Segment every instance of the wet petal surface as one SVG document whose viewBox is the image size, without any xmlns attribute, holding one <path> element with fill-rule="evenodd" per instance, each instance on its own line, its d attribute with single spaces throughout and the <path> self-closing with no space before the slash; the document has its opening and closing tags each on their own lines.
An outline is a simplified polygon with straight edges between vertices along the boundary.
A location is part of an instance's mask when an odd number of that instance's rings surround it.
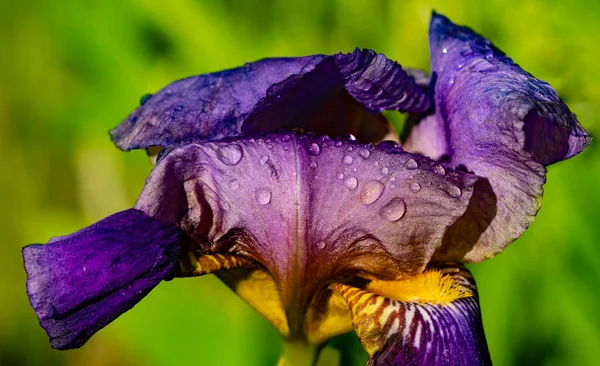
<svg viewBox="0 0 600 366">
<path fill-rule="evenodd" d="M 570 157 L 578 153 L 590 142 L 590 138 L 550 85 L 532 76 L 523 70 L 488 41 L 467 28 L 455 25 L 442 15 L 433 14 L 430 27 L 431 64 L 434 84 L 435 114 L 422 119 L 419 124 L 413 127 L 405 145 L 407 149 L 447 161 L 450 166 L 462 168 L 488 178 L 497 199 L 494 216 L 472 221 L 471 227 L 489 226 L 480 237 L 465 238 L 459 231 L 437 255 L 438 260 L 456 260 L 479 261 L 494 255 L 521 235 L 534 218 L 540 205 L 545 174 L 544 166 Z"/>
<path fill-rule="evenodd" d="M 430 107 L 430 98 L 424 93 L 424 89 L 396 63 L 370 50 L 357 50 L 350 54 L 318 55 L 296 58 L 265 59 L 237 68 L 216 73 L 196 76 L 174 82 L 151 97 L 142 99 L 143 104 L 111 132 L 113 140 L 119 148 L 126 150 L 194 141 L 215 140 L 230 136 L 238 136 L 241 132 L 272 131 L 302 127 L 310 128 L 316 132 L 334 135 L 352 133 L 365 142 L 379 141 L 390 131 L 387 122 L 379 113 L 386 109 L 414 112 L 423 112 Z"/>
<path fill-rule="evenodd" d="M 370 358 L 367 365 L 492 365 L 482 325 L 475 283 L 466 267 L 455 264 L 439 264 L 427 271 L 437 270 L 441 272 L 443 281 L 447 281 L 449 276 L 463 291 L 467 291 L 471 296 L 440 304 L 431 304 L 421 300 L 399 301 L 354 287 L 337 283 L 330 286 L 348 302 L 355 329 Z"/>
<path fill-rule="evenodd" d="M 281 299 L 290 319 L 302 320 L 314 294 L 330 280 L 340 277 L 358 275 L 368 278 L 395 278 L 423 271 L 450 226 L 466 211 L 475 184 L 480 178 L 467 174 L 440 170 L 439 165 L 428 159 L 406 153 L 390 144 L 375 146 L 328 138 L 294 134 L 274 134 L 253 138 L 242 138 L 219 142 L 187 145 L 174 149 L 160 161 L 152 173 L 135 207 L 154 217 L 180 225 L 195 242 L 199 251 L 207 253 L 230 253 L 248 256 L 262 265 L 273 277 L 281 293 Z M 301 331 L 302 324 L 290 325 L 290 332 Z M 410 189 L 412 182 L 422 187 L 416 192 Z"/>
<path fill-rule="evenodd" d="M 89 227 L 67 236 L 54 238 L 46 245 L 31 245 L 23 248 L 23 257 L 27 278 L 27 290 L 31 304 L 50 339 L 51 347 L 59 349 L 79 348 L 97 331 L 131 308 L 161 281 L 171 275 L 179 259 L 183 234 L 175 225 L 163 223 L 147 216 L 138 210 L 130 209 L 110 216 Z"/>
</svg>

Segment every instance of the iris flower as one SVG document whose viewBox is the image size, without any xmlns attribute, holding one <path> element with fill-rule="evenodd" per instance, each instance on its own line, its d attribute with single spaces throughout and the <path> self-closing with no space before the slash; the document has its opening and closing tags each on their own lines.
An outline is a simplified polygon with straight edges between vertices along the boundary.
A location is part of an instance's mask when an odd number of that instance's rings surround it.
<svg viewBox="0 0 600 366">
<path fill-rule="evenodd" d="M 434 12 L 430 23 L 431 76 L 402 66 L 368 49 L 345 54 L 265 59 L 234 69 L 182 79 L 141 100 L 141 105 L 110 134 L 121 150 L 144 149 L 159 156 L 134 207 L 115 214 L 70 235 L 52 238 L 46 245 L 30 245 L 22 249 L 30 302 L 55 349 L 80 348 L 92 335 L 132 307 L 163 280 L 214 273 L 276 328 L 285 341 L 280 364 L 311 364 L 327 339 L 354 329 L 369 356 L 369 365 L 410 364 L 482 365 L 491 363 L 482 324 L 476 285 L 464 263 L 483 261 L 496 255 L 525 231 L 540 207 L 547 165 L 578 155 L 591 139 L 550 85 L 528 74 L 486 39 Z M 400 144 L 383 114 L 384 109 L 410 113 Z"/>
</svg>

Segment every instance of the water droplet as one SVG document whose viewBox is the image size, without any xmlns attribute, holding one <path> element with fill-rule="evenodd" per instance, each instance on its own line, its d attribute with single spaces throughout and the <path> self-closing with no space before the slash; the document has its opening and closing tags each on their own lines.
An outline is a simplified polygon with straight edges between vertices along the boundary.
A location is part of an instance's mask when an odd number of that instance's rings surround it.
<svg viewBox="0 0 600 366">
<path fill-rule="evenodd" d="M 368 159 L 368 158 L 370 155 L 370 151 L 367 149 L 363 149 L 359 151 L 359 155 L 364 159 Z"/>
<path fill-rule="evenodd" d="M 340 141 L 337 141 L 335 144 L 336 147 L 340 147 L 344 144 Z"/>
<path fill-rule="evenodd" d="M 311 155 L 315 156 L 319 155 L 319 154 L 321 150 L 318 144 L 314 143 L 313 143 L 309 146 L 308 150 Z"/>
<path fill-rule="evenodd" d="M 389 169 L 386 167 L 385 167 L 381 169 L 381 174 L 386 175 L 389 173 Z"/>
<path fill-rule="evenodd" d="M 386 151 L 392 151 L 398 148 L 399 146 L 397 142 L 390 140 L 386 140 L 379 142 L 377 145 L 381 150 Z"/>
<path fill-rule="evenodd" d="M 259 164 L 262 166 L 266 164 L 267 163 L 269 159 L 268 156 L 264 155 L 262 156 L 261 156 L 259 160 Z"/>
<path fill-rule="evenodd" d="M 140 99 L 140 104 L 141 106 L 145 104 L 146 104 L 147 101 L 151 98 L 153 94 L 147 94 L 143 95 Z"/>
<path fill-rule="evenodd" d="M 234 179 L 235 180 L 230 181 L 229 187 L 233 190 L 237 190 L 238 189 L 240 185 L 238 181 Z"/>
<path fill-rule="evenodd" d="M 350 134 L 343 134 L 345 135 L 341 135 L 340 138 L 341 140 L 350 141 L 357 141 L 357 139 L 354 135 Z"/>
<path fill-rule="evenodd" d="M 361 202 L 366 205 L 369 205 L 377 201 L 382 194 L 385 187 L 380 181 L 376 180 L 372 180 L 365 182 L 362 188 L 360 195 Z"/>
<path fill-rule="evenodd" d="M 326 243 L 324 241 L 320 241 L 319 243 L 318 241 L 317 247 L 322 250 L 326 247 Z"/>
<path fill-rule="evenodd" d="M 358 184 L 358 182 L 356 178 L 351 176 L 345 179 L 344 184 L 349 190 L 353 190 L 357 188 Z"/>
<path fill-rule="evenodd" d="M 411 158 L 407 160 L 405 165 L 407 169 L 412 170 L 417 169 L 418 167 L 418 163 L 413 159 Z"/>
<path fill-rule="evenodd" d="M 346 155 L 343 160 L 344 164 L 349 165 L 353 163 L 353 158 L 351 156 L 347 155 Z"/>
<path fill-rule="evenodd" d="M 380 213 L 382 217 L 388 221 L 393 222 L 400 220 L 404 215 L 406 211 L 406 206 L 405 201 L 398 197 L 396 197 L 391 200 L 384 206 L 381 209 Z"/>
<path fill-rule="evenodd" d="M 347 149 L 348 153 L 349 152 L 353 151 L 353 147 L 351 146 L 350 145 Z"/>
<path fill-rule="evenodd" d="M 449 186 L 444 189 L 448 194 L 449 195 L 454 198 L 460 198 L 462 194 L 462 193 L 461 189 L 456 186 L 452 185 L 450 186 Z"/>
<path fill-rule="evenodd" d="M 243 156 L 243 149 L 238 145 L 233 144 L 227 145 L 221 147 L 216 150 L 217 158 L 222 161 L 225 165 L 233 166 L 239 163 Z"/>
<path fill-rule="evenodd" d="M 344 174 L 342 173 L 338 173 L 337 176 L 338 179 L 343 179 L 344 178 Z"/>
<path fill-rule="evenodd" d="M 435 165 L 432 169 L 434 173 L 441 176 L 445 175 L 445 169 L 440 165 Z"/>
<path fill-rule="evenodd" d="M 290 141 L 291 137 L 290 136 L 286 134 L 287 135 L 284 135 L 281 137 L 281 141 L 285 142 Z"/>
<path fill-rule="evenodd" d="M 421 189 L 421 185 L 419 183 L 415 182 L 411 182 L 409 185 L 409 187 L 410 191 L 414 193 L 418 193 Z"/>
<path fill-rule="evenodd" d="M 314 169 L 315 168 L 317 167 L 317 163 L 313 161 L 309 164 L 310 167 Z"/>
<path fill-rule="evenodd" d="M 255 195 L 256 200 L 259 204 L 264 205 L 269 204 L 271 201 L 271 195 L 272 197 L 271 190 L 268 188 L 264 187 L 256 190 Z"/>
<path fill-rule="evenodd" d="M 448 52 L 447 48 L 443 48 L 442 53 L 445 54 Z"/>
<path fill-rule="evenodd" d="M 377 162 L 373 162 L 375 163 L 373 164 L 375 167 L 379 166 L 379 162 L 375 161 Z"/>
<path fill-rule="evenodd" d="M 397 179 L 396 178 L 392 176 L 392 178 L 391 176 L 389 180 L 392 182 L 393 182 Z"/>
</svg>

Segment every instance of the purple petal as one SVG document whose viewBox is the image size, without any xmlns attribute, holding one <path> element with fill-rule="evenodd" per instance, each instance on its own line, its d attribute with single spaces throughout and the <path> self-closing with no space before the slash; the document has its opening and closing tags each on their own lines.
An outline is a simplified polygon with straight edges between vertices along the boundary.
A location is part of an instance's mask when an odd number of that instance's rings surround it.
<svg viewBox="0 0 600 366">
<path fill-rule="evenodd" d="M 459 172 L 447 171 L 429 159 L 407 153 L 387 142 L 376 146 L 326 138 L 293 134 L 276 134 L 253 138 L 240 138 L 217 142 L 187 145 L 173 150 L 161 160 L 151 174 L 135 207 L 154 217 L 179 225 L 199 246 L 200 251 L 247 255 L 260 263 L 275 277 L 285 306 L 305 306 L 295 295 L 307 300 L 332 278 L 359 274 L 364 277 L 394 278 L 409 273 L 417 273 L 423 270 L 448 229 L 464 214 L 478 177 Z"/>
<path fill-rule="evenodd" d="M 175 226 L 158 221 L 135 209 L 131 209 L 117 213 L 71 235 L 55 238 L 45 245 L 30 245 L 23 248 L 23 258 L 27 277 L 27 290 L 31 304 L 50 339 L 51 347 L 59 349 L 79 348 L 97 331 L 131 308 L 160 282 L 171 274 L 179 259 L 182 232 Z"/>
<path fill-rule="evenodd" d="M 459 282 L 463 288 L 471 292 L 473 296 L 459 299 L 444 305 L 434 305 L 415 302 L 405 302 L 397 301 L 356 288 L 340 284 L 335 284 L 331 286 L 347 300 L 358 336 L 371 357 L 366 365 L 492 365 L 482 324 L 477 292 L 474 280 L 466 268 L 454 265 L 440 270 Z"/>
<path fill-rule="evenodd" d="M 480 220 L 470 226 L 489 226 L 480 237 L 463 240 L 461 232 L 438 253 L 437 259 L 479 261 L 494 255 L 521 235 L 534 218 L 540 206 L 545 173 L 544 166 L 576 155 L 590 142 L 590 138 L 567 107 L 548 83 L 535 78 L 523 70 L 488 41 L 467 28 L 455 25 L 445 17 L 434 13 L 430 25 L 431 66 L 434 83 L 435 114 L 428 116 L 413 128 L 404 146 L 411 151 L 423 153 L 448 162 L 450 166 L 463 168 L 488 179 L 498 200 L 496 214 L 488 220 Z"/>
<path fill-rule="evenodd" d="M 414 112 L 422 112 L 430 108 L 430 100 L 422 88 L 396 63 L 370 50 L 356 51 L 350 54 L 320 55 L 297 58 L 264 59 L 241 67 L 216 73 L 196 76 L 174 82 L 151 97 L 143 99 L 143 104 L 110 133 L 118 147 L 125 150 L 193 141 L 216 140 L 230 136 L 237 136 L 243 131 L 291 129 L 298 127 L 312 128 L 315 132 L 336 135 L 352 133 L 369 141 L 380 141 L 390 129 L 380 112 L 386 109 Z"/>
</svg>

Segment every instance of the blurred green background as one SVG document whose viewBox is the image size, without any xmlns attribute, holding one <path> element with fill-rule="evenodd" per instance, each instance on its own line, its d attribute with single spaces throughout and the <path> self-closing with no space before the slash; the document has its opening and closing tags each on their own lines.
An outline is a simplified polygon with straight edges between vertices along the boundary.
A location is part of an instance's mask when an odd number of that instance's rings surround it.
<svg viewBox="0 0 600 366">
<path fill-rule="evenodd" d="M 0 272 L 0 365 L 275 365 L 280 347 L 278 336 L 270 326 L 212 276 L 162 283 L 144 301 L 95 336 L 80 350 L 61 352 L 52 350 L 26 298 L 20 248 L 30 243 L 47 241 L 50 236 L 70 233 L 115 212 L 132 206 L 151 167 L 143 151 L 124 153 L 113 147 L 106 133 L 136 107 L 141 95 L 157 90 L 175 79 L 236 66 L 262 57 L 351 51 L 356 47 L 370 47 L 405 65 L 428 69 L 427 25 L 432 8 L 483 33 L 527 70 L 553 84 L 591 134 L 600 135 L 600 70 L 599 66 L 600 10 L 599 2 L 489 0 L 484 3 L 460 1 L 319 1 L 295 3 L 287 1 L 209 1 L 171 0 L 167 2 L 137 1 L 29 1 L 0 3 L 0 151 L 1 155 Z M 526 234 L 497 258 L 471 267 L 479 283 L 484 322 L 493 360 L 498 365 L 597 365 L 600 342 L 600 193 L 600 152 L 597 143 L 575 159 L 550 167 L 543 208 Z M 333 342 L 343 350 L 344 364 L 364 364 L 365 355 L 353 335 Z"/>
</svg>

